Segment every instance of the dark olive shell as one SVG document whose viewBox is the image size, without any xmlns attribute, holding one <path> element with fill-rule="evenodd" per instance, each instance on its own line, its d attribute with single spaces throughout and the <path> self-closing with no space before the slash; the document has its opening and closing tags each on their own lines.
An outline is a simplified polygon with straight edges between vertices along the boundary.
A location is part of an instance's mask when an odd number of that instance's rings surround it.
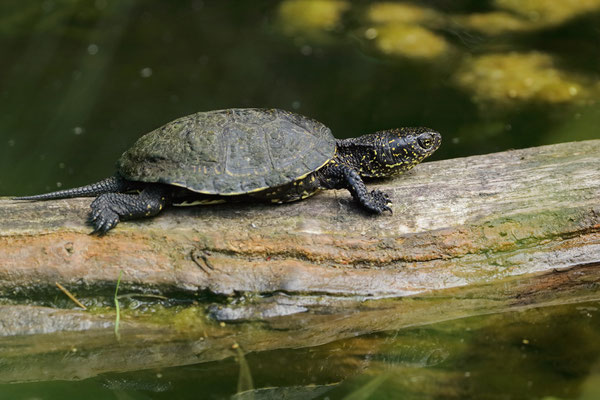
<svg viewBox="0 0 600 400">
<path fill-rule="evenodd" d="M 122 176 L 132 181 L 157 182 L 180 186 L 199 193 L 225 195 L 233 195 L 254 192 L 290 183 L 318 169 L 329 161 L 335 154 L 335 139 L 328 128 L 319 122 L 297 114 L 277 109 L 228 109 L 218 111 L 202 112 L 180 118 L 143 136 L 118 159 L 117 168 Z"/>
</svg>

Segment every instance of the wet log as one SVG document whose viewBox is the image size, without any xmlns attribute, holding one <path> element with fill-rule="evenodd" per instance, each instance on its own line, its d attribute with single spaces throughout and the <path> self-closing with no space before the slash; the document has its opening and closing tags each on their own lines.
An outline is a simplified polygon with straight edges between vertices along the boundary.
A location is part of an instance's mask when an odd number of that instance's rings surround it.
<svg viewBox="0 0 600 400">
<path fill-rule="evenodd" d="M 373 183 L 369 186 L 388 192 L 394 200 L 393 215 L 372 216 L 360 211 L 346 191 L 327 191 L 301 202 L 277 206 L 257 204 L 233 204 L 204 207 L 171 208 L 152 220 L 124 222 L 104 237 L 90 235 L 91 227 L 86 223 L 90 199 L 74 199 L 40 202 L 14 201 L 6 198 L 0 199 L 0 297 L 19 297 L 54 288 L 56 281 L 75 290 L 96 290 L 114 286 L 121 270 L 123 285 L 161 293 L 209 291 L 220 295 L 242 292 L 348 295 L 370 297 L 403 296 L 497 280 L 509 276 L 537 273 L 600 261 L 600 140 L 561 144 L 425 163 L 400 178 Z"/>
</svg>

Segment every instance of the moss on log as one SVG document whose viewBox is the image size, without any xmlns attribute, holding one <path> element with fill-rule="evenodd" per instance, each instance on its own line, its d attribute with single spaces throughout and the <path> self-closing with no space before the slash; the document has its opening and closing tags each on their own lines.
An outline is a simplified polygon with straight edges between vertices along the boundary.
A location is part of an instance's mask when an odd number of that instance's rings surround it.
<svg viewBox="0 0 600 400">
<path fill-rule="evenodd" d="M 535 273 L 600 261 L 600 140 L 562 144 L 426 163 L 400 178 L 376 183 L 370 186 L 389 192 L 394 200 L 393 215 L 370 216 L 359 210 L 345 190 L 324 192 L 306 201 L 278 206 L 254 204 L 169 209 L 154 219 L 124 222 L 104 237 L 89 235 L 91 228 L 86 222 L 90 199 L 72 199 L 42 202 L 0 200 L 0 291 L 6 296 L 31 293 L 53 286 L 58 281 L 72 288 L 91 289 L 114 286 L 121 269 L 124 284 L 166 293 L 206 290 L 219 294 L 249 291 L 256 292 L 317 293 L 382 297 L 412 295 L 428 291 L 492 281 L 508 276 Z"/>
</svg>

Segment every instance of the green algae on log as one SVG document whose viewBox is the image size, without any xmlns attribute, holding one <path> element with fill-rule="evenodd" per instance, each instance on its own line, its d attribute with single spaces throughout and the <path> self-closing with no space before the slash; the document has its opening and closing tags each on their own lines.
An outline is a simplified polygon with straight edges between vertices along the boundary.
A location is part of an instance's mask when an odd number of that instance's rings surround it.
<svg viewBox="0 0 600 400">
<path fill-rule="evenodd" d="M 394 201 L 394 215 L 372 216 L 360 213 L 347 194 L 322 193 L 306 201 L 279 206 L 261 205 L 223 205 L 169 210 L 153 220 L 124 223 L 104 237 L 88 235 L 92 228 L 85 223 L 91 199 L 75 199 L 41 202 L 0 200 L 0 293 L 9 298 L 15 294 L 23 296 L 53 287 L 56 281 L 81 292 L 114 286 L 122 269 L 124 287 L 141 287 L 157 293 L 211 291 L 220 295 L 242 292 L 354 295 L 370 297 L 407 296 L 429 291 L 493 281 L 506 277 L 547 271 L 600 261 L 600 140 L 560 144 L 421 164 L 413 171 L 396 179 L 379 182 L 373 186 L 390 193 Z"/>
</svg>

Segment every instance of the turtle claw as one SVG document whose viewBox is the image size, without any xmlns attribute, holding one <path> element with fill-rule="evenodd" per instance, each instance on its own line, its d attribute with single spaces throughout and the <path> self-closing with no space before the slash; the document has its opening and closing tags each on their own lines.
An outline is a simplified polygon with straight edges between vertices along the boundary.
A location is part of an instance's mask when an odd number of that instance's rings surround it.
<svg viewBox="0 0 600 400">
<path fill-rule="evenodd" d="M 91 222 L 94 227 L 92 234 L 97 234 L 101 236 L 107 233 L 111 229 L 117 225 L 120 219 L 118 215 L 111 210 L 106 209 L 97 216 L 91 219 Z"/>
<path fill-rule="evenodd" d="M 375 213 L 380 214 L 388 210 L 392 215 L 394 213 L 390 207 L 392 203 L 389 195 L 379 190 L 373 190 L 370 194 L 371 200 L 368 205 L 367 208 L 371 211 Z"/>
<path fill-rule="evenodd" d="M 97 234 L 101 236 L 107 233 L 108 231 L 116 226 L 120 220 L 119 215 L 109 207 L 102 195 L 94 200 L 91 204 L 90 222 L 94 227 L 92 234 Z"/>
<path fill-rule="evenodd" d="M 101 210 L 98 208 L 94 208 L 92 205 L 92 210 L 90 214 L 90 221 L 92 221 L 92 222 L 97 220 L 101 214 Z"/>
</svg>

